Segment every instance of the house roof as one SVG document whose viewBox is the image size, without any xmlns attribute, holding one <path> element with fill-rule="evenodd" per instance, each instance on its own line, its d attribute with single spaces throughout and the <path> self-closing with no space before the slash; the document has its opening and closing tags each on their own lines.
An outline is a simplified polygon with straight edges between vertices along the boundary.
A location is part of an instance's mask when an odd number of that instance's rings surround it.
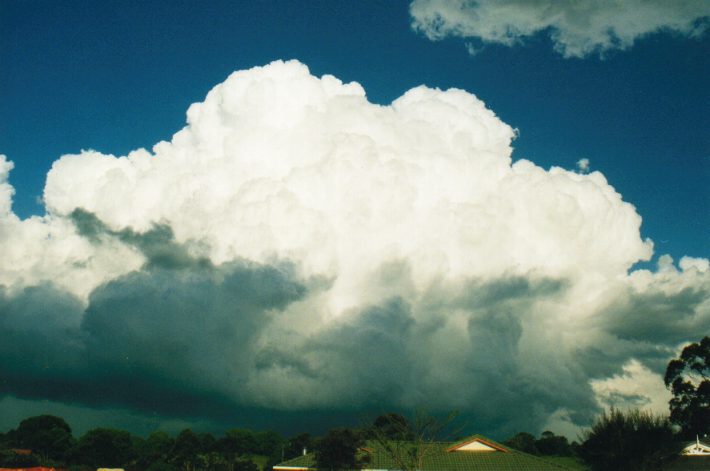
<svg viewBox="0 0 710 471">
<path fill-rule="evenodd" d="M 681 452 L 682 455 L 695 456 L 710 456 L 710 443 L 707 443 L 707 441 L 696 438 L 696 440 L 692 442 L 687 443 Z"/>
<path fill-rule="evenodd" d="M 480 435 L 474 435 L 458 442 L 436 442 L 425 445 L 432 447 L 431 451 L 425 454 L 422 470 L 450 471 L 560 471 L 568 468 L 522 452 L 512 449 Z M 369 440 L 361 450 L 362 455 L 368 457 L 370 461 L 362 468 L 368 470 L 394 470 L 400 468 L 379 443 Z M 275 465 L 274 470 L 290 471 L 315 469 L 315 456 L 313 452 Z"/>
</svg>

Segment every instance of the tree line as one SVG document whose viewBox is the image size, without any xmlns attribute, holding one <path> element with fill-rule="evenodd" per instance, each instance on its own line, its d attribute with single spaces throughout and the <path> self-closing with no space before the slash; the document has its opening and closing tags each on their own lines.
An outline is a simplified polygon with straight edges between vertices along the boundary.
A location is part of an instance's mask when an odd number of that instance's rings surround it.
<svg viewBox="0 0 710 471">
<path fill-rule="evenodd" d="M 135 436 L 126 431 L 107 428 L 96 428 L 75 439 L 67 422 L 58 416 L 42 415 L 22 420 L 17 428 L 0 435 L 0 467 L 22 467 L 43 466 L 60 467 L 78 471 L 102 467 L 157 471 L 195 471 L 199 470 L 240 471 L 258 471 L 265 462 L 276 462 L 298 455 L 302 445 L 308 446 L 310 437 L 306 434 L 287 440 L 274 431 L 255 432 L 247 429 L 231 429 L 219 438 L 209 433 L 198 433 L 186 428 L 174 437 L 163 431 L 155 431 L 146 438 Z M 259 466 L 254 459 L 261 461 Z"/>
</svg>

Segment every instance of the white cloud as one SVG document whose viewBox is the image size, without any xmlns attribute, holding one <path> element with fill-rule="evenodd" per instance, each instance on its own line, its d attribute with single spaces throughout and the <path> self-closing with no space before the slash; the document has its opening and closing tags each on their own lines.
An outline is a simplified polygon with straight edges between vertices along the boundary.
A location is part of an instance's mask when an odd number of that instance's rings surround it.
<svg viewBox="0 0 710 471">
<path fill-rule="evenodd" d="M 494 43 L 509 46 L 522 42 L 526 38 L 541 32 L 547 32 L 554 43 L 555 50 L 565 57 L 582 57 L 595 53 L 602 54 L 609 50 L 628 49 L 638 39 L 657 31 L 670 31 L 693 37 L 701 34 L 707 29 L 710 4 L 704 0 L 679 0 L 671 2 L 660 0 L 598 0 L 594 1 L 516 0 L 413 0 L 410 6 L 413 28 L 435 41 L 448 36 L 477 39 L 483 43 Z"/>
<path fill-rule="evenodd" d="M 44 195 L 48 216 L 20 220 L 10 211 L 0 215 L 0 285 L 7 287 L 2 298 L 20 318 L 33 310 L 17 306 L 40 296 L 27 287 L 49 284 L 75 296 L 85 305 L 84 320 L 76 334 L 77 356 L 93 358 L 126 372 L 122 348 L 131 343 L 142 372 L 177 358 L 149 346 L 163 345 L 161 321 L 177 331 L 167 339 L 190 361 L 164 371 L 176 384 L 199 383 L 194 386 L 244 405 L 286 409 L 363 406 L 383 400 L 401 408 L 421 404 L 472 411 L 489 424 L 509 423 L 522 429 L 539 426 L 560 410 L 578 422 L 596 406 L 590 378 L 611 378 L 633 357 L 655 370 L 696 326 L 707 326 L 710 307 L 703 289 L 710 275 L 706 259 L 682 259 L 681 271 L 671 268 L 627 274 L 633 263 L 651 257 L 653 244 L 640 238 L 641 218 L 599 172 L 579 173 L 554 167 L 547 171 L 528 161 L 511 162 L 511 143 L 516 133 L 473 95 L 461 90 L 412 89 L 386 107 L 369 103 L 360 84 L 344 84 L 332 76 L 314 77 L 300 62 L 279 62 L 233 74 L 187 111 L 188 124 L 168 141 L 118 157 L 90 150 L 57 159 L 48 175 Z M 652 326 L 673 325 L 672 335 L 651 352 L 645 338 L 628 340 L 624 318 L 636 319 L 638 305 L 655 305 Z M 10 209 L 12 187 L 1 183 L 0 204 Z M 11 165 L 2 159 L 0 181 L 5 182 Z M 258 273 L 272 273 L 269 286 L 259 283 Z M 174 258 L 177 262 L 163 271 L 154 267 Z M 192 375 L 188 365 L 212 365 Z M 677 305 L 683 304 L 684 319 L 675 318 Z M 518 413 L 522 403 L 535 413 Z M 204 326 L 213 322 L 221 327 L 214 332 Z M 194 344 L 193 329 L 205 340 Z M 106 334 L 115 326 L 124 336 Z M 275 307 L 263 299 L 282 299 Z M 193 306 L 200 315 L 179 309 Z"/>
<path fill-rule="evenodd" d="M 335 290 L 344 308 L 356 302 L 373 270 L 388 261 L 403 259 L 411 263 L 414 281 L 419 288 L 441 277 L 491 276 L 536 272 L 542 275 L 560 275 L 580 270 L 621 274 L 636 261 L 650 256 L 650 246 L 637 237 L 641 219 L 599 173 L 580 175 L 557 168 L 547 172 L 524 160 L 510 166 L 512 129 L 496 117 L 479 99 L 461 90 L 440 91 L 421 87 L 411 90 L 389 106 L 370 105 L 358 84 L 343 84 L 333 77 L 314 78 L 302 64 L 277 62 L 269 66 L 236 73 L 188 111 L 188 125 L 169 141 L 156 144 L 153 155 L 141 149 L 121 158 L 88 151 L 56 161 L 48 176 L 44 197 L 51 216 L 63 216 L 78 207 L 93 213 L 114 228 L 129 226 L 144 231 L 152 222 L 167 221 L 180 242 L 192 241 L 205 247 L 215 264 L 239 257 L 264 262 L 276 257 L 298 260 L 306 275 L 337 276 Z"/>
<path fill-rule="evenodd" d="M 5 155 L 0 154 L 0 217 L 7 217 L 11 213 L 12 205 L 12 198 L 14 194 L 14 189 L 8 182 L 9 172 L 13 169 L 14 165 L 12 162 L 8 161 Z"/>
<path fill-rule="evenodd" d="M 590 163 L 589 159 L 585 158 L 581 158 L 583 159 L 578 160 L 576 164 L 578 169 L 579 173 L 588 173 L 590 168 Z"/>
<path fill-rule="evenodd" d="M 605 379 L 597 379 L 590 382 L 600 406 L 608 409 L 612 407 L 623 409 L 638 408 L 651 411 L 657 414 L 668 415 L 668 403 L 672 396 L 669 390 L 665 388 L 662 375 L 653 372 L 637 360 L 632 359 L 623 366 L 623 374 L 617 374 Z"/>
</svg>

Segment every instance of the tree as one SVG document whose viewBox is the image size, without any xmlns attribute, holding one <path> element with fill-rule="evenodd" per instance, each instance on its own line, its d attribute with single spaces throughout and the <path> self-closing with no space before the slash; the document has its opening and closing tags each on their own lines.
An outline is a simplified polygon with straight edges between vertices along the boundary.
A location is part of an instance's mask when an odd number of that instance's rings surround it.
<svg viewBox="0 0 710 471">
<path fill-rule="evenodd" d="M 519 432 L 514 436 L 505 441 L 504 444 L 510 447 L 523 452 L 535 455 L 541 454 L 537 448 L 535 438 L 532 434 L 525 432 Z"/>
<path fill-rule="evenodd" d="M 255 446 L 253 453 L 268 456 L 276 456 L 280 454 L 281 447 L 283 443 L 283 438 L 277 433 L 273 431 L 262 431 L 254 434 Z"/>
<path fill-rule="evenodd" d="M 359 468 L 362 463 L 357 455 L 359 449 L 363 446 L 364 441 L 360 433 L 354 430 L 347 428 L 337 428 L 331 430 L 323 437 L 316 442 L 315 453 L 316 465 L 318 469 L 331 470 L 346 470 Z"/>
<path fill-rule="evenodd" d="M 291 459 L 301 455 L 305 449 L 306 452 L 313 448 L 314 442 L 313 438 L 307 433 L 302 433 L 289 439 L 284 446 L 284 455 L 281 461 Z"/>
<path fill-rule="evenodd" d="M 580 447 L 580 454 L 583 460 L 589 464 L 593 470 L 650 470 L 657 469 L 664 459 L 674 454 L 673 434 L 669 419 L 636 409 L 625 412 L 612 408 L 609 412 L 605 411 L 596 420 L 589 431 L 585 433 L 583 442 Z"/>
<path fill-rule="evenodd" d="M 679 358 L 671 360 L 667 367 L 664 379 L 666 386 L 670 388 L 673 396 L 670 402 L 670 421 L 681 427 L 681 433 L 687 438 L 693 438 L 697 435 L 701 436 L 710 433 L 710 337 L 706 336 L 699 342 L 687 345 L 683 350 Z"/>
<path fill-rule="evenodd" d="M 231 429 L 226 432 L 224 437 L 219 439 L 216 446 L 221 452 L 233 458 L 249 453 L 255 452 L 257 445 L 257 441 L 255 435 L 251 430 L 243 429 Z"/>
<path fill-rule="evenodd" d="M 124 468 L 134 457 L 133 441 L 131 435 L 126 431 L 103 428 L 97 428 L 89 431 L 83 436 L 79 440 L 74 451 L 74 458 L 78 463 L 96 468 Z"/>
<path fill-rule="evenodd" d="M 556 435 L 550 431 L 545 431 L 541 434 L 541 438 L 535 441 L 535 446 L 540 454 L 550 456 L 569 456 L 573 454 L 569 443 L 566 437 Z"/>
<path fill-rule="evenodd" d="M 189 471 L 193 470 L 198 456 L 201 452 L 201 442 L 199 436 L 190 429 L 184 429 L 177 437 L 170 455 L 170 461 L 185 471 Z"/>
<path fill-rule="evenodd" d="M 369 433 L 374 439 L 378 436 L 382 436 L 391 440 L 411 440 L 413 436 L 408 419 L 399 413 L 386 413 L 377 417 L 370 428 Z"/>
<path fill-rule="evenodd" d="M 453 412 L 443 419 L 439 419 L 417 410 L 414 419 L 410 422 L 400 414 L 390 413 L 379 416 L 368 430 L 369 437 L 376 442 L 397 466 L 401 471 L 414 471 L 422 469 L 426 458 L 437 451 L 434 442 L 442 438 L 442 434 L 449 426 L 458 413 Z"/>
<path fill-rule="evenodd" d="M 136 465 L 141 469 L 145 469 L 155 463 L 166 463 L 174 444 L 174 440 L 166 433 L 162 431 L 155 431 L 145 440 L 137 450 L 138 457 Z"/>
<path fill-rule="evenodd" d="M 8 435 L 13 446 L 20 448 L 29 449 L 45 463 L 49 460 L 64 462 L 67 453 L 75 443 L 70 427 L 64 419 L 50 415 L 41 415 L 28 418 L 22 421 L 16 430 L 11 431 Z"/>
</svg>

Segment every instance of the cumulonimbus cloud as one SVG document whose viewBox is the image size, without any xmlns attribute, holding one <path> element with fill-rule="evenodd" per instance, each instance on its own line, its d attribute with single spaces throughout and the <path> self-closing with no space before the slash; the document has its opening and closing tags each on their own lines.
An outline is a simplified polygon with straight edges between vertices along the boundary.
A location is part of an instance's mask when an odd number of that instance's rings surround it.
<svg viewBox="0 0 710 471">
<path fill-rule="evenodd" d="M 710 6 L 705 0 L 681 0 L 670 2 L 659 0 L 608 0 L 586 1 L 524 0 L 413 0 L 410 6 L 413 28 L 435 41 L 450 36 L 466 38 L 485 44 L 499 44 L 510 46 L 543 31 L 548 32 L 556 51 L 566 57 L 582 57 L 597 53 L 602 55 L 611 50 L 622 50 L 631 47 L 637 39 L 649 34 L 661 31 L 670 31 L 689 36 L 698 36 L 708 29 L 710 13 Z M 471 54 L 480 49 L 476 44 L 468 44 Z"/>
<path fill-rule="evenodd" d="M 23 360 L 13 342 L 0 348 L 0 371 L 7 379 L 1 391 L 18 396 L 131 408 L 175 415 L 186 413 L 220 414 L 234 406 L 286 411 L 406 408 L 458 409 L 474 417 L 481 430 L 533 430 L 563 415 L 569 423 L 582 424 L 615 386 L 624 395 L 624 367 L 652 379 L 683 342 L 710 324 L 707 286 L 710 273 L 706 259 L 683 258 L 678 269 L 665 257 L 660 270 L 628 272 L 634 263 L 652 256 L 652 242 L 640 238 L 640 217 L 599 172 L 581 173 L 510 159 L 515 132 L 474 96 L 464 91 L 414 88 L 386 107 L 370 103 L 358 83 L 344 84 L 332 76 L 314 77 L 302 63 L 280 62 L 235 73 L 187 111 L 187 125 L 168 142 L 117 157 L 90 150 L 57 159 L 48 175 L 44 195 L 47 215 L 21 220 L 12 213 L 7 158 L 0 159 L 0 250 L 7 255 L 0 266 L 0 330 L 6 338 L 45 338 L 47 349 Z M 91 385 L 99 371 L 106 385 L 112 376 L 127 386 L 112 390 Z"/>
</svg>

